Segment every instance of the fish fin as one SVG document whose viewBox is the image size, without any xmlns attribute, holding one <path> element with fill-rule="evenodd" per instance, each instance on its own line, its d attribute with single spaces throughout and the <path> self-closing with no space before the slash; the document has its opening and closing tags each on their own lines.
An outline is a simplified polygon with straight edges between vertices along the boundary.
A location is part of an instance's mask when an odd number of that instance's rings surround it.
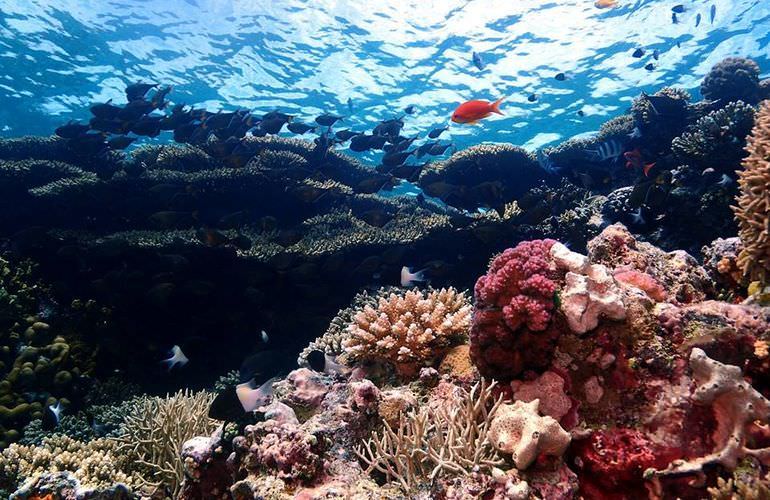
<svg viewBox="0 0 770 500">
<path fill-rule="evenodd" d="M 501 103 L 505 98 L 506 97 L 502 97 L 497 100 L 491 105 L 491 111 L 498 114 L 503 115 L 503 114 L 499 108 L 499 107 Z"/>
<path fill-rule="evenodd" d="M 647 176 L 648 176 L 649 172 L 656 164 L 654 161 L 653 163 L 651 163 L 644 165 L 643 170 L 644 175 Z"/>
</svg>

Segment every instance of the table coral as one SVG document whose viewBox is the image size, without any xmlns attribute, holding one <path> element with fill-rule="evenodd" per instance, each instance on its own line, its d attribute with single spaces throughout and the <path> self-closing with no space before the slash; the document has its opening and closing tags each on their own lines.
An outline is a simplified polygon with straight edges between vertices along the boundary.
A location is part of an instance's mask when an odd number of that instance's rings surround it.
<svg viewBox="0 0 770 500">
<path fill-rule="evenodd" d="M 423 292 L 415 289 L 398 294 L 394 293 L 380 299 L 377 307 L 366 306 L 355 314 L 353 321 L 348 328 L 351 337 L 343 342 L 343 347 L 351 360 L 377 360 L 393 364 L 400 375 L 407 377 L 414 377 L 422 366 L 429 366 L 449 347 L 460 342 L 467 333 L 471 318 L 471 307 L 465 295 L 451 288 Z"/>
<path fill-rule="evenodd" d="M 489 430 L 489 438 L 494 447 L 504 453 L 511 454 L 514 463 L 518 469 L 526 469 L 541 454 L 559 457 L 565 452 L 571 441 L 570 434 L 565 431 L 556 420 L 548 416 L 539 416 L 539 399 L 530 402 L 518 401 L 512 404 L 501 405 L 492 418 Z"/>
</svg>

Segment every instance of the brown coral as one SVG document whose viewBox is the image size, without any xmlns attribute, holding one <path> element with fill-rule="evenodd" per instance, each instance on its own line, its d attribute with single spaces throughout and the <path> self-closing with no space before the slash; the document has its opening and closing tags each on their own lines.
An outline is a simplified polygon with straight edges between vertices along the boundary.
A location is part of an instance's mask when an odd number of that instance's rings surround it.
<svg viewBox="0 0 770 500">
<path fill-rule="evenodd" d="M 414 376 L 420 366 L 428 366 L 449 347 L 459 342 L 469 331 L 471 316 L 471 306 L 465 294 L 452 288 L 425 292 L 416 289 L 400 294 L 392 293 L 387 297 L 381 297 L 376 307 L 366 306 L 356 314 L 348 328 L 351 337 L 343 342 L 343 347 L 352 360 L 365 360 L 384 361 L 393 364 L 401 376 Z"/>
<path fill-rule="evenodd" d="M 737 206 L 733 208 L 739 227 L 739 234 L 743 247 L 738 258 L 738 265 L 751 279 L 767 282 L 770 271 L 770 191 L 768 187 L 770 183 L 770 102 L 765 101 L 757 114 L 754 126 L 746 148 L 749 156 L 742 162 L 743 168 L 739 173 L 740 194 L 737 198 Z"/>
</svg>

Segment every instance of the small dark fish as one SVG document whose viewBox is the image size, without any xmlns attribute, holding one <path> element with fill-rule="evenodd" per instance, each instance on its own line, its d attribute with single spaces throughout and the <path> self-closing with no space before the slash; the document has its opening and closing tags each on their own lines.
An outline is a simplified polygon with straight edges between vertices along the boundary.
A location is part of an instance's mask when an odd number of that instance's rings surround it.
<svg viewBox="0 0 770 500">
<path fill-rule="evenodd" d="M 191 138 L 193 134 L 200 125 L 196 123 L 186 123 L 174 129 L 174 141 L 182 143 L 188 142 Z"/>
<path fill-rule="evenodd" d="M 678 41 L 676 42 L 677 48 L 681 48 L 681 42 Z"/>
<path fill-rule="evenodd" d="M 578 116 L 583 117 L 585 116 L 585 112 L 582 110 L 578 110 L 577 113 Z"/>
<path fill-rule="evenodd" d="M 383 121 L 375 127 L 372 131 L 373 135 L 382 136 L 386 136 L 397 137 L 404 125 L 404 124 L 401 118 L 392 119 Z"/>
<path fill-rule="evenodd" d="M 648 71 L 652 71 L 655 69 L 655 65 L 652 63 L 648 63 L 644 68 Z"/>
<path fill-rule="evenodd" d="M 710 8 L 710 24 L 713 24 L 715 19 L 716 13 L 716 7 L 713 3 Z"/>
<path fill-rule="evenodd" d="M 167 86 L 158 90 L 153 96 L 151 100 L 152 103 L 155 108 L 160 110 L 164 109 L 167 105 L 169 101 L 165 101 L 165 97 L 170 93 L 173 88 L 172 86 Z"/>
<path fill-rule="evenodd" d="M 345 130 L 340 130 L 335 133 L 335 137 L 340 141 L 344 142 L 353 138 L 363 133 L 351 131 L 350 129 L 343 129 Z"/>
<path fill-rule="evenodd" d="M 316 127 L 308 125 L 303 123 L 297 122 L 293 122 L 287 125 L 287 129 L 291 132 L 297 134 L 304 134 L 310 131 L 314 131 Z"/>
<path fill-rule="evenodd" d="M 107 146 L 104 135 L 102 134 L 84 134 L 73 138 L 68 143 L 71 148 L 83 154 L 96 154 L 102 152 Z"/>
<path fill-rule="evenodd" d="M 404 112 L 409 115 L 413 114 L 414 110 L 414 105 L 410 105 L 405 108 L 404 107 Z"/>
<path fill-rule="evenodd" d="M 348 98 L 347 101 L 347 106 L 350 114 L 352 115 L 353 113 L 353 103 L 352 98 Z"/>
<path fill-rule="evenodd" d="M 258 128 L 268 134 L 278 134 L 287 122 L 287 121 L 282 118 L 275 118 L 271 119 L 263 119 Z"/>
<path fill-rule="evenodd" d="M 333 126 L 336 122 L 343 119 L 343 117 L 330 114 L 324 114 L 315 118 L 315 122 L 322 126 L 329 127 Z"/>
<path fill-rule="evenodd" d="M 645 52 L 646 51 L 642 48 L 636 48 L 632 54 L 632 57 L 636 58 L 640 58 L 644 56 Z"/>
<path fill-rule="evenodd" d="M 63 409 L 61 402 L 57 402 L 56 406 L 52 405 L 48 405 L 44 408 L 43 412 L 42 421 L 42 429 L 48 431 L 55 429 L 59 424 L 61 420 L 61 416 Z"/>
<path fill-rule="evenodd" d="M 416 181 L 425 165 L 425 164 L 416 165 L 402 164 L 391 169 L 390 174 L 397 178 L 406 180 L 410 182 L 414 182 Z"/>
<path fill-rule="evenodd" d="M 118 112 L 117 118 L 124 121 L 129 121 L 136 120 L 145 115 L 151 112 L 154 108 L 153 104 L 143 99 L 137 99 L 126 104 L 124 108 Z"/>
<path fill-rule="evenodd" d="M 83 125 L 77 122 L 70 121 L 65 125 L 59 127 L 55 129 L 55 134 L 60 137 L 67 139 L 72 139 L 81 135 L 85 133 L 90 129 L 89 125 Z"/>
<path fill-rule="evenodd" d="M 110 149 L 117 150 L 122 150 L 126 148 L 131 144 L 138 138 L 134 137 L 130 137 L 121 135 L 119 136 L 113 137 L 107 141 Z"/>
<path fill-rule="evenodd" d="M 410 147 L 413 142 L 419 137 L 415 136 L 411 138 L 400 137 L 394 142 L 389 146 L 384 146 L 383 150 L 389 153 L 394 153 L 403 151 Z"/>
<path fill-rule="evenodd" d="M 654 60 L 659 60 L 660 54 L 659 50 L 657 49 L 656 48 L 653 52 L 653 56 Z"/>
<path fill-rule="evenodd" d="M 676 5 L 671 9 L 673 13 L 680 14 L 685 12 L 685 8 L 684 5 L 680 4 L 679 4 L 677 5 Z"/>
<path fill-rule="evenodd" d="M 480 70 L 484 70 L 485 64 L 482 57 L 479 53 L 474 51 L 472 54 L 472 61 L 475 66 Z"/>
<path fill-rule="evenodd" d="M 448 149 L 454 146 L 453 145 L 452 143 L 448 143 L 450 144 L 440 145 L 442 144 L 437 144 L 430 148 L 428 152 L 428 154 L 435 156 L 443 155 L 446 151 Z"/>
<path fill-rule="evenodd" d="M 231 125 L 234 119 L 238 116 L 236 112 L 229 112 L 223 113 L 221 111 L 215 114 L 212 114 L 206 117 L 202 124 L 205 127 L 213 129 L 220 129 L 225 128 Z"/>
<path fill-rule="evenodd" d="M 94 117 L 109 120 L 115 119 L 122 108 L 118 106 L 111 104 L 112 99 L 106 101 L 108 102 L 93 105 L 89 108 Z"/>
<path fill-rule="evenodd" d="M 133 123 L 131 127 L 131 132 L 138 135 L 153 137 L 159 136 L 160 130 L 160 123 L 161 117 L 149 116 L 145 116 Z"/>
<path fill-rule="evenodd" d="M 444 131 L 448 130 L 448 127 L 442 127 L 444 128 L 439 128 L 431 130 L 428 135 L 429 138 L 434 139 L 438 138 Z"/>
<path fill-rule="evenodd" d="M 536 102 L 538 98 L 537 94 L 533 93 L 534 94 L 530 94 L 527 99 L 530 102 Z"/>
<path fill-rule="evenodd" d="M 278 119 L 287 122 L 292 121 L 294 117 L 293 115 L 289 115 L 278 111 L 272 111 L 263 115 L 262 120 L 271 120 Z"/>
<path fill-rule="evenodd" d="M 373 139 L 375 136 L 363 134 L 355 136 L 351 138 L 350 146 L 349 146 L 352 151 L 359 152 L 363 152 L 373 148 Z"/>
<path fill-rule="evenodd" d="M 149 90 L 158 86 L 158 84 L 154 84 L 144 83 L 139 82 L 139 83 L 132 84 L 126 87 L 125 91 L 127 99 L 129 102 L 143 99 Z"/>
<path fill-rule="evenodd" d="M 701 22 L 702 18 L 702 16 L 699 12 L 696 16 L 696 18 L 695 27 L 697 28 Z"/>
<path fill-rule="evenodd" d="M 565 73 L 557 73 L 554 78 L 558 81 L 563 81 L 567 78 L 566 77 Z"/>
<path fill-rule="evenodd" d="M 431 148 L 439 144 L 439 141 L 431 141 L 423 144 L 416 148 L 415 152 L 416 158 L 420 158 L 426 154 L 428 154 Z"/>
<path fill-rule="evenodd" d="M 129 131 L 130 127 L 130 123 L 117 120 L 106 119 L 95 117 L 89 121 L 90 127 L 94 130 L 116 134 L 123 134 Z"/>
<path fill-rule="evenodd" d="M 391 177 L 386 175 L 372 175 L 372 176 L 361 181 L 354 186 L 354 191 L 365 194 L 372 194 L 376 193 L 385 187 L 391 181 Z"/>
<path fill-rule="evenodd" d="M 383 156 L 382 160 L 382 164 L 386 166 L 395 166 L 403 164 L 409 156 L 411 156 L 416 151 L 412 150 L 413 151 L 399 152 L 389 153 Z"/>
<path fill-rule="evenodd" d="M 678 18 L 676 13 L 674 11 L 672 14 L 672 23 L 674 24 L 678 24 Z"/>
</svg>

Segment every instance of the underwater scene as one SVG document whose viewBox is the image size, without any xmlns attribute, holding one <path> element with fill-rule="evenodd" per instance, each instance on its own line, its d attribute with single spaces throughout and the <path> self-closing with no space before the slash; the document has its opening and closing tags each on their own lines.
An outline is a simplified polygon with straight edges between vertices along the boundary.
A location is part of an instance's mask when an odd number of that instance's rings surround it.
<svg viewBox="0 0 770 500">
<path fill-rule="evenodd" d="M 18 500 L 308 500 L 337 499 L 541 500 L 770 499 L 770 2 L 766 0 L 21 0 L 0 0 L 0 498 Z"/>
</svg>

